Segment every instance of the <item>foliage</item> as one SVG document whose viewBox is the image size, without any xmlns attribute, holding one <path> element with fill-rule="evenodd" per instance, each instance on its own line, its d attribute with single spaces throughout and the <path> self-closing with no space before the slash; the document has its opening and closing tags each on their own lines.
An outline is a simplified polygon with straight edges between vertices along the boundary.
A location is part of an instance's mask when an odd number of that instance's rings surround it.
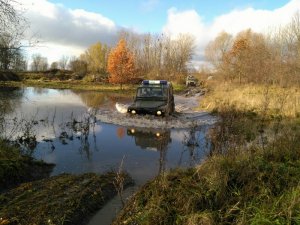
<svg viewBox="0 0 300 225">
<path fill-rule="evenodd" d="M 292 18 L 290 23 L 283 27 L 281 27 L 269 34 L 265 35 L 248 30 L 242 31 L 233 37 L 224 32 L 220 33 L 215 39 L 209 43 L 206 49 L 206 59 L 215 67 L 214 74 L 226 81 L 243 83 L 276 84 L 283 86 L 292 85 L 299 85 L 300 79 L 299 73 L 300 51 L 300 17 L 298 11 Z"/>
<path fill-rule="evenodd" d="M 188 63 L 190 63 L 195 52 L 194 37 L 188 34 L 181 34 L 173 38 L 164 33 L 159 35 L 153 34 L 139 34 L 127 32 L 121 33 L 121 37 L 125 39 L 128 45 L 128 48 L 135 54 L 135 64 L 137 71 L 137 77 L 146 77 L 149 79 L 165 79 L 173 81 L 180 80 L 182 76 L 186 76 L 188 72 Z"/>
<path fill-rule="evenodd" d="M 74 57 L 70 59 L 69 64 L 70 70 L 74 72 L 79 78 L 83 78 L 87 73 L 87 65 L 86 61 L 82 60 L 84 59 Z"/>
<path fill-rule="evenodd" d="M 87 68 L 88 72 L 92 73 L 101 74 L 106 74 L 107 72 L 107 62 L 109 50 L 108 46 L 99 42 L 96 43 L 90 46 L 82 56 L 82 58 L 86 61 L 87 65 Z"/>
<path fill-rule="evenodd" d="M 0 33 L 0 69 L 5 71 L 10 70 L 18 71 L 27 69 L 27 63 L 24 58 L 22 50 L 24 47 L 21 41 L 24 39 L 24 34 L 28 26 L 26 21 L 20 12 L 15 8 L 21 4 L 18 0 L 0 0 L 0 28 L 1 26 Z"/>
<path fill-rule="evenodd" d="M 112 49 L 109 55 L 108 62 L 108 72 L 110 73 L 109 82 L 112 83 L 120 84 L 122 90 L 122 85 L 130 81 L 134 76 L 135 71 L 134 56 L 129 50 L 126 45 L 126 41 L 123 39 L 121 39 L 118 44 L 114 49 Z"/>
</svg>

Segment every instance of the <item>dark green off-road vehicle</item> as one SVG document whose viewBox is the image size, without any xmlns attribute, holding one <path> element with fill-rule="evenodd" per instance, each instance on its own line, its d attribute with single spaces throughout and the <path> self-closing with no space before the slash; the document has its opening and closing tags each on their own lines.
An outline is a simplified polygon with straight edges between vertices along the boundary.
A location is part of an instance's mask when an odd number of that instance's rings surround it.
<svg viewBox="0 0 300 225">
<path fill-rule="evenodd" d="M 175 111 L 175 106 L 173 92 L 173 88 L 171 83 L 165 80 L 144 80 L 141 86 L 137 88 L 136 96 L 133 104 L 128 107 L 128 113 L 133 114 L 151 114 L 159 116 L 167 116 Z"/>
</svg>

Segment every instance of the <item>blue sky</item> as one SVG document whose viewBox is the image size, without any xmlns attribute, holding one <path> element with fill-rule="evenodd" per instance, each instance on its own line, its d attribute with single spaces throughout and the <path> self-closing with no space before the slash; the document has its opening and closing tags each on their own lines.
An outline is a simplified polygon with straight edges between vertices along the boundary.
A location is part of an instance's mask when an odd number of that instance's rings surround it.
<svg viewBox="0 0 300 225">
<path fill-rule="evenodd" d="M 112 46 L 116 44 L 121 30 L 127 30 L 140 33 L 163 33 L 175 38 L 178 34 L 187 33 L 195 37 L 196 50 L 193 64 L 200 65 L 204 60 L 204 50 L 208 43 L 216 37 L 220 32 L 224 31 L 234 35 L 243 30 L 250 28 L 256 32 L 266 33 L 273 29 L 288 24 L 295 13 L 300 11 L 300 0 L 280 0 L 272 1 L 244 0 L 240 1 L 236 0 L 221 1 L 183 0 L 105 0 L 22 0 L 22 4 L 27 8 L 25 15 L 30 23 L 30 28 L 28 32 L 28 38 L 37 34 L 41 45 L 29 50 L 28 55 L 29 59 L 32 54 L 40 53 L 48 58 L 50 63 L 59 59 L 62 55 L 71 56 L 79 56 L 91 45 L 99 41 Z"/>
<path fill-rule="evenodd" d="M 273 10 L 282 6 L 290 1 L 284 0 L 264 0 L 260 1 L 238 0 L 218 1 L 190 0 L 126 0 L 59 0 L 54 0 L 50 2 L 62 4 L 66 7 L 73 9 L 84 9 L 88 11 L 102 14 L 102 15 L 111 19 L 121 26 L 132 28 L 144 32 L 160 32 L 160 31 L 167 20 L 167 11 L 171 8 L 175 7 L 179 11 L 189 10 L 193 9 L 201 15 L 206 23 L 212 22 L 215 17 L 224 13 L 234 10 L 244 9 L 250 7 L 257 9 Z"/>
</svg>

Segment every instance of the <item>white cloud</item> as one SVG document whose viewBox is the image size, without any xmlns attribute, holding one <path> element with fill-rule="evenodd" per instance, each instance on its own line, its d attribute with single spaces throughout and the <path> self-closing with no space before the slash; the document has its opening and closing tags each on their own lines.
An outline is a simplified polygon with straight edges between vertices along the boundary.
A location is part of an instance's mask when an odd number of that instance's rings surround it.
<svg viewBox="0 0 300 225">
<path fill-rule="evenodd" d="M 63 55 L 78 55 L 90 45 L 98 41 L 111 45 L 116 43 L 119 27 L 111 20 L 103 16 L 103 15 L 90 12 L 80 9 L 76 9 L 74 10 L 66 8 L 60 4 L 54 4 L 45 0 L 24 0 L 22 3 L 22 7 L 26 9 L 24 15 L 28 20 L 30 24 L 30 28 L 27 33 L 27 37 L 36 36 L 39 40 L 41 48 L 29 49 L 29 56 L 33 53 L 38 52 L 48 57 L 50 62 L 57 60 Z"/>
<path fill-rule="evenodd" d="M 52 62 L 60 60 L 60 58 L 64 55 L 71 57 L 72 56 L 78 56 L 83 53 L 86 49 L 86 48 L 74 45 L 68 45 L 49 42 L 45 43 L 40 43 L 37 47 L 33 47 L 29 49 L 27 56 L 30 64 L 32 61 L 31 59 L 33 54 L 40 54 L 47 57 L 49 64 L 49 66 Z"/>
<path fill-rule="evenodd" d="M 111 45 L 115 44 L 117 40 L 118 32 L 121 28 L 110 19 L 100 14 L 86 11 L 82 9 L 69 9 L 62 5 L 52 3 L 47 0 L 22 0 L 22 8 L 28 9 L 24 12 L 31 26 L 27 33 L 28 37 L 35 35 L 39 38 L 42 47 L 29 50 L 29 56 L 33 53 L 39 52 L 43 55 L 48 57 L 50 62 L 57 60 L 63 55 L 78 55 L 84 51 L 90 45 L 98 41 Z M 292 0 L 282 7 L 274 10 L 268 10 L 254 9 L 250 7 L 243 9 L 236 9 L 228 13 L 218 16 L 209 23 L 195 10 L 180 11 L 175 8 L 168 9 L 168 17 L 166 25 L 161 30 L 175 36 L 181 33 L 189 33 L 195 36 L 197 51 L 193 62 L 197 64 L 204 61 L 204 49 L 208 42 L 214 39 L 218 33 L 224 30 L 230 33 L 235 34 L 242 30 L 250 28 L 258 32 L 264 32 L 276 26 L 288 23 L 295 12 L 300 9 L 300 0 Z M 142 6 L 147 10 L 151 10 L 159 4 L 160 0 L 144 0 Z"/>
<path fill-rule="evenodd" d="M 147 12 L 154 10 L 155 8 L 156 7 L 157 7 L 160 1 L 161 0 L 146 0 L 144 1 L 143 1 L 141 5 L 141 9 L 144 11 L 149 11 Z"/>
<path fill-rule="evenodd" d="M 179 11 L 175 8 L 171 8 L 168 12 L 168 17 L 166 25 L 163 28 L 163 32 L 167 32 L 175 37 L 181 33 L 189 33 L 195 36 L 197 48 L 194 63 L 196 64 L 204 60 L 204 49 L 210 40 L 213 40 L 222 30 L 232 34 L 236 34 L 241 31 L 250 28 L 254 31 L 259 32 L 268 32 L 270 29 L 287 24 L 291 19 L 294 13 L 300 10 L 300 0 L 292 0 L 282 7 L 274 10 L 267 10 L 253 9 L 251 7 L 239 10 L 234 10 L 228 13 L 219 16 L 214 19 L 212 23 L 206 23 L 201 16 L 195 10 Z"/>
</svg>

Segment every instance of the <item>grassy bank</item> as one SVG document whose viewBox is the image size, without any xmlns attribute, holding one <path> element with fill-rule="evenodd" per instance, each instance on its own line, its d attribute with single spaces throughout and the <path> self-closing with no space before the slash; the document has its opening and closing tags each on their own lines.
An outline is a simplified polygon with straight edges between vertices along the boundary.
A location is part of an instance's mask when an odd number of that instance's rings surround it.
<svg viewBox="0 0 300 225">
<path fill-rule="evenodd" d="M 299 183 L 300 175 L 300 165 L 299 154 L 300 145 L 299 141 L 294 146 L 293 150 L 299 149 L 291 155 L 290 149 L 265 149 L 271 152 L 262 151 L 261 149 L 252 149 L 246 152 L 240 152 L 235 155 L 227 156 L 214 156 L 197 168 L 172 172 L 166 176 L 157 178 L 143 187 L 141 191 L 137 193 L 113 224 L 186 224 L 190 225 L 203 224 L 299 224 L 300 220 L 300 187 Z"/>
<path fill-rule="evenodd" d="M 126 84 L 122 85 L 122 91 L 119 84 L 111 84 L 104 82 L 96 82 L 91 79 L 73 79 L 69 71 L 58 71 L 59 76 L 51 71 L 46 71 L 44 72 L 30 72 L 8 73 L 0 72 L 0 86 L 21 87 L 25 86 L 32 87 L 62 89 L 85 90 L 107 92 L 113 92 L 122 93 L 127 92 L 134 93 L 138 85 L 139 84 Z M 181 84 L 177 84 L 173 83 L 175 92 L 180 92 L 184 90 L 185 86 Z"/>
<path fill-rule="evenodd" d="M 116 181 L 116 174 L 110 172 L 103 175 L 90 174 L 76 175 L 65 174 L 41 180 L 23 184 L 18 187 L 0 195 L 0 224 L 21 224 L 25 225 L 34 224 L 83 224 L 94 212 L 98 210 L 110 199 L 117 193 L 114 182 Z M 131 179 L 126 175 L 122 174 L 124 181 L 124 187 L 132 183 Z"/>
<path fill-rule="evenodd" d="M 244 85 L 226 83 L 221 85 L 213 84 L 215 85 L 209 85 L 209 91 L 205 97 L 200 103 L 200 108 L 206 110 L 214 112 L 220 111 L 224 106 L 233 107 L 241 111 L 253 112 L 257 114 L 263 114 L 268 113 L 269 115 L 274 114 L 280 115 L 286 117 L 295 117 L 300 116 L 300 87 L 292 87 L 286 88 L 277 86 L 255 85 L 248 84 Z"/>
<path fill-rule="evenodd" d="M 0 191 L 17 185 L 23 182 L 26 182 L 41 179 L 49 176 L 55 164 L 48 164 L 42 161 L 35 160 L 31 157 L 22 155 L 19 148 L 14 147 L 8 144 L 4 141 L 0 139 L 0 181 L 1 179 L 0 187 Z"/>
<path fill-rule="evenodd" d="M 84 90 L 96 91 L 109 92 L 134 92 L 136 87 L 135 85 L 123 85 L 123 89 L 121 90 L 119 85 L 106 84 L 98 83 L 92 83 L 80 81 L 63 81 L 41 80 L 27 80 L 25 81 L 18 82 L 12 81 L 0 82 L 1 87 L 2 86 L 21 87 L 37 87 L 44 88 L 63 89 Z"/>
<path fill-rule="evenodd" d="M 300 129 L 299 106 L 299 93 L 297 88 L 289 88 L 254 86 L 242 86 L 229 85 L 213 88 L 201 103 L 201 107 L 215 112 L 221 119 L 208 134 L 211 141 L 212 149 L 205 162 L 195 168 L 184 170 L 175 170 L 166 175 L 158 177 L 144 186 L 129 202 L 113 224 L 183 224 L 191 225 L 202 224 L 300 224 Z"/>
<path fill-rule="evenodd" d="M 115 85 L 106 83 L 96 83 L 80 81 L 66 81 L 36 80 L 27 80 L 25 81 L 0 81 L 0 86 L 19 87 L 38 87 L 42 88 L 65 89 L 80 90 L 99 91 L 103 92 L 130 93 L 135 93 L 136 89 L 139 85 L 123 85 L 121 90 L 119 85 Z M 174 84 L 174 92 L 177 93 L 181 92 L 185 89 L 185 85 Z"/>
</svg>

